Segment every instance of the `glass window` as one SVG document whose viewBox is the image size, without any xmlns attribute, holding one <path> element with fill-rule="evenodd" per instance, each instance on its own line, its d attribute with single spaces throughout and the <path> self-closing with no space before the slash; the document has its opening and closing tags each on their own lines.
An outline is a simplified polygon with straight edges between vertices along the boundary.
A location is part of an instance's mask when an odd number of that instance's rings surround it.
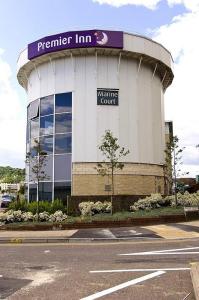
<svg viewBox="0 0 199 300">
<path fill-rule="evenodd" d="M 49 156 L 41 156 L 40 159 L 41 160 L 40 165 L 42 165 L 42 166 L 39 171 L 38 168 L 38 158 L 37 156 L 30 158 L 29 167 L 29 181 L 34 183 L 37 182 L 38 178 L 38 176 L 40 181 L 43 180 L 47 181 L 52 180 L 53 166 L 53 156 L 51 155 L 47 155 Z M 42 162 L 43 160 L 43 164 Z"/>
<path fill-rule="evenodd" d="M 50 136 L 44 136 L 40 137 L 40 141 L 41 151 L 45 153 L 46 154 L 52 154 L 53 152 L 53 135 L 48 135 Z"/>
<path fill-rule="evenodd" d="M 54 199 L 57 200 L 55 199 L 64 200 L 62 201 L 66 202 L 67 196 L 71 194 L 71 182 L 54 182 Z"/>
<path fill-rule="evenodd" d="M 28 184 L 25 184 L 24 187 L 24 192 L 25 200 L 28 200 Z"/>
<path fill-rule="evenodd" d="M 52 182 L 40 182 L 39 185 L 39 197 L 40 201 L 52 201 Z"/>
<path fill-rule="evenodd" d="M 39 159 L 43 160 L 43 165 L 41 169 L 41 177 L 42 177 L 44 178 L 40 180 L 47 181 L 48 181 L 52 180 L 53 168 L 53 156 L 51 155 L 47 155 L 49 156 L 43 156 Z"/>
<path fill-rule="evenodd" d="M 31 123 L 27 122 L 26 129 L 26 142 L 28 143 L 30 139 L 30 124 Z"/>
<path fill-rule="evenodd" d="M 38 117 L 39 115 L 39 99 L 38 99 L 34 101 L 29 104 L 28 109 L 28 120 L 30 120 Z"/>
<path fill-rule="evenodd" d="M 49 115 L 54 113 L 54 95 L 50 95 L 52 96 L 46 96 L 48 97 L 41 98 L 40 103 L 40 116 Z"/>
<path fill-rule="evenodd" d="M 54 160 L 54 180 L 57 181 L 71 181 L 71 155 L 67 155 L 68 154 L 64 155 L 55 155 Z"/>
<path fill-rule="evenodd" d="M 38 138 L 39 134 L 39 118 L 38 118 L 31 120 L 30 125 L 30 135 L 31 139 Z"/>
<path fill-rule="evenodd" d="M 53 134 L 53 115 L 49 115 L 51 116 L 41 117 L 40 120 L 40 135 L 46 135 Z"/>
<path fill-rule="evenodd" d="M 70 112 L 72 112 L 72 93 L 71 92 L 69 93 L 56 94 L 55 96 L 55 113 Z"/>
<path fill-rule="evenodd" d="M 55 117 L 55 133 L 63 133 L 72 132 L 72 114 L 68 113 L 63 113 L 65 114 L 56 114 Z"/>
<path fill-rule="evenodd" d="M 31 139 L 30 144 L 30 151 L 29 151 L 31 156 L 33 156 L 31 157 L 37 156 L 38 152 L 38 140 L 36 139 Z"/>
<path fill-rule="evenodd" d="M 37 185 L 35 184 L 29 184 L 29 202 L 36 201 L 37 199 Z"/>
<path fill-rule="evenodd" d="M 70 153 L 72 153 L 72 137 L 71 133 L 67 134 L 59 134 L 55 135 L 55 154 Z"/>
</svg>

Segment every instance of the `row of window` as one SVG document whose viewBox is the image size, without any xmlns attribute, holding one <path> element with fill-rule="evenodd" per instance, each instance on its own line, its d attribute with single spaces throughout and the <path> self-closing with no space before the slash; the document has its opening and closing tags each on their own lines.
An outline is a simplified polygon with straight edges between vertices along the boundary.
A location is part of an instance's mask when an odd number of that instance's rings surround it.
<svg viewBox="0 0 199 300">
<path fill-rule="evenodd" d="M 28 107 L 28 121 L 35 118 L 39 117 L 39 115 L 42 116 L 48 115 L 56 113 L 72 112 L 72 93 L 62 93 L 60 94 L 52 95 L 38 99 L 30 103 Z"/>
<path fill-rule="evenodd" d="M 65 154 L 61 155 L 54 155 L 56 156 L 51 155 L 45 156 L 45 162 L 42 171 L 46 178 L 44 181 L 53 181 L 51 180 L 58 181 L 71 181 L 71 154 Z M 29 175 L 26 179 L 27 182 L 35 182 L 36 178 L 35 173 L 32 172 L 32 169 L 36 162 L 37 157 L 34 157 L 30 160 Z M 53 163 L 53 159 L 54 157 L 54 161 Z"/>
<path fill-rule="evenodd" d="M 30 134 L 28 139 L 38 138 L 38 136 L 54 134 L 54 117 L 53 115 L 49 115 L 40 118 L 40 125 L 39 122 L 39 118 L 33 119 L 30 122 Z M 55 134 L 60 133 L 65 133 L 72 132 L 72 114 L 70 113 L 65 113 L 61 114 L 55 115 Z"/>
<path fill-rule="evenodd" d="M 37 190 L 35 182 L 36 182 L 35 174 L 32 170 L 36 160 L 38 159 L 37 154 L 38 149 L 37 145 L 38 141 L 40 146 L 40 151 L 42 151 L 45 158 L 45 163 L 41 172 L 45 174 L 45 178 L 41 180 L 49 182 L 43 182 L 39 184 L 39 199 L 52 201 L 52 197 L 62 199 L 70 189 L 71 181 L 71 164 L 72 142 L 72 92 L 69 93 L 65 93 L 47 96 L 36 100 L 30 103 L 28 107 L 27 114 L 27 152 L 31 152 L 31 156 L 30 163 L 27 165 L 26 182 L 28 182 L 28 197 L 29 201 L 36 200 Z"/>
<path fill-rule="evenodd" d="M 56 201 L 56 199 L 65 200 L 66 202 L 67 194 L 70 194 L 71 190 L 71 183 L 69 182 L 54 182 L 54 185 L 53 182 L 40 182 L 39 185 L 39 199 L 43 201 L 52 201 L 52 196 Z M 29 186 L 26 186 L 26 190 L 28 194 L 29 192 L 29 202 L 34 201 L 36 201 L 37 197 L 37 185 L 35 184 L 29 184 Z"/>
<path fill-rule="evenodd" d="M 54 136 L 52 135 L 47 136 L 43 136 L 39 138 L 40 145 L 43 153 L 47 155 L 48 154 L 53 154 L 53 144 L 54 146 L 54 154 L 72 153 L 72 134 L 70 133 L 66 134 L 58 134 Z M 34 156 L 38 154 L 36 153 L 37 147 L 34 139 L 30 141 L 30 149 L 27 149 L 29 153 L 30 150 L 32 156 Z"/>
</svg>

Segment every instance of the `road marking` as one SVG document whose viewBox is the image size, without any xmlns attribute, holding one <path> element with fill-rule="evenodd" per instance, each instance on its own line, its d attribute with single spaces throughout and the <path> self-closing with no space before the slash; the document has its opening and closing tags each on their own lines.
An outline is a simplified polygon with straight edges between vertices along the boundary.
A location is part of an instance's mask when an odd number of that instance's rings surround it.
<svg viewBox="0 0 199 300">
<path fill-rule="evenodd" d="M 130 253 L 120 254 L 117 255 L 121 256 L 126 256 L 131 255 L 129 256 L 142 255 L 173 255 L 177 254 L 181 255 L 186 254 L 199 254 L 199 252 L 193 252 L 187 251 L 186 253 L 184 250 L 194 250 L 199 249 L 199 247 L 190 247 L 188 248 L 181 248 L 175 249 L 161 250 L 157 250 L 145 252 Z M 184 252 L 177 252 L 179 251 L 184 251 Z"/>
<path fill-rule="evenodd" d="M 2 275 L 0 275 L 0 278 L 4 276 Z"/>
<path fill-rule="evenodd" d="M 167 272 L 163 271 L 158 271 L 147 275 L 140 277 L 124 283 L 118 285 L 108 289 L 102 291 L 81 299 L 79 300 L 93 300 L 101 297 L 112 293 L 119 290 L 144 281 L 158 276 L 163 274 Z"/>
<path fill-rule="evenodd" d="M 163 252 L 165 253 L 157 252 L 152 252 L 148 253 L 141 253 L 125 254 L 119 254 L 122 255 L 133 255 L 131 256 L 136 255 L 142 255 L 140 256 L 147 255 L 182 255 L 195 254 L 199 254 L 199 252 Z"/>
<path fill-rule="evenodd" d="M 156 269 L 127 269 L 111 270 L 104 270 L 90 271 L 90 273 L 112 273 L 117 272 L 115 273 L 124 272 L 145 272 L 152 271 L 150 272 L 159 271 L 186 271 L 191 269 L 189 268 L 158 268 Z"/>
<path fill-rule="evenodd" d="M 108 238 L 116 239 L 115 235 L 108 229 L 101 229 L 100 231 Z"/>
</svg>

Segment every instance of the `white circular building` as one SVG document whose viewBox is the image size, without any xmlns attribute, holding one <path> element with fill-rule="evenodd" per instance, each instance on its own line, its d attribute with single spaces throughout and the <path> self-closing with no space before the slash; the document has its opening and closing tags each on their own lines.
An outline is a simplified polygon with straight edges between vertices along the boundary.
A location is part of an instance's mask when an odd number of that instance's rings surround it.
<svg viewBox="0 0 199 300">
<path fill-rule="evenodd" d="M 27 129 L 27 151 L 29 152 L 34 145 L 34 139 L 38 140 L 47 155 L 47 161 L 45 169 L 47 176 L 39 186 L 40 198 L 48 200 L 65 197 L 67 192 L 73 195 L 108 195 L 105 186 L 110 183 L 108 176 L 103 177 L 97 174 L 96 164 L 104 159 L 98 148 L 105 131 L 109 129 L 119 140 L 119 144 L 131 151 L 124 159 L 124 169 L 115 174 L 115 194 L 126 195 L 147 195 L 154 192 L 164 193 L 164 175 L 163 168 L 164 164 L 165 134 L 164 105 L 164 92 L 172 82 L 173 78 L 171 54 L 161 45 L 145 37 L 124 32 L 101 30 L 84 31 L 68 32 L 46 37 L 32 43 L 20 54 L 18 62 L 18 82 L 25 88 L 28 98 Z M 27 165 L 27 174 L 26 178 L 29 201 L 36 198 L 36 185 L 31 173 L 31 167 Z"/>
</svg>

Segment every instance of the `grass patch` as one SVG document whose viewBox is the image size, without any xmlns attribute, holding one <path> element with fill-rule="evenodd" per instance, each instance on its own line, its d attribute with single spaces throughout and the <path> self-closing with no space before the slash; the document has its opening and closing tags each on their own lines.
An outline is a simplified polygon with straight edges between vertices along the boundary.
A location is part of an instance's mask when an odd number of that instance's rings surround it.
<svg viewBox="0 0 199 300">
<path fill-rule="evenodd" d="M 134 218 L 151 217 L 156 217 L 166 215 L 174 215 L 183 214 L 183 207 L 176 207 L 178 208 L 172 207 L 162 207 L 164 208 L 160 208 L 147 211 L 145 210 L 140 210 L 133 213 L 132 212 L 124 211 L 115 213 L 112 215 L 107 213 L 97 214 L 93 216 L 78 217 L 74 217 L 68 216 L 67 220 L 64 223 L 86 222 L 99 221 L 121 221 Z"/>
</svg>

